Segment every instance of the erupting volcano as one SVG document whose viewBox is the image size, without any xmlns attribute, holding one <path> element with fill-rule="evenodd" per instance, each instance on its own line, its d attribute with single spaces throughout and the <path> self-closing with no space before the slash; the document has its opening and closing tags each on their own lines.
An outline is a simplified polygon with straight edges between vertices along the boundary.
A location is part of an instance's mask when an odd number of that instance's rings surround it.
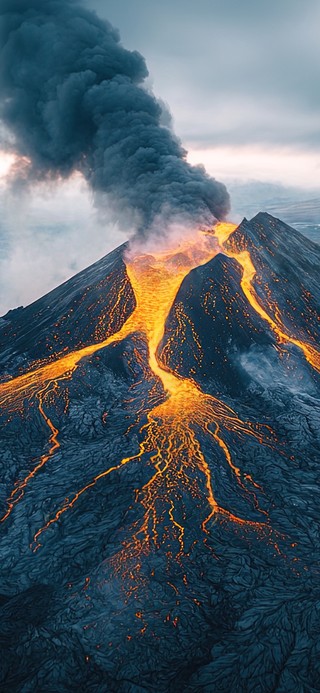
<svg viewBox="0 0 320 693">
<path fill-rule="evenodd" d="M 219 251 L 215 233 L 233 232 L 234 228 L 231 224 L 219 224 L 212 233 L 200 232 L 188 241 L 179 244 L 178 249 L 147 255 L 134 254 L 125 261 L 128 277 L 135 296 L 136 306 L 133 312 L 118 331 L 103 341 L 73 352 L 7 382 L 1 386 L 2 403 L 17 406 L 24 396 L 37 399 L 40 412 L 50 431 L 50 448 L 48 454 L 44 454 L 37 465 L 22 481 L 16 484 L 7 501 L 7 509 L 1 520 L 6 520 L 16 504 L 22 497 L 28 484 L 47 462 L 59 446 L 57 429 L 45 413 L 44 406 L 46 397 L 58 389 L 60 380 L 70 377 L 80 360 L 100 349 L 136 333 L 142 333 L 147 343 L 149 356 L 148 361 L 150 372 L 161 382 L 165 399 L 149 411 L 144 412 L 148 419 L 141 429 L 144 434 L 138 454 L 121 460 L 119 464 L 99 474 L 60 509 L 46 525 L 37 531 L 34 538 L 35 546 L 39 548 L 38 540 L 43 531 L 62 516 L 67 509 L 71 508 L 81 495 L 103 477 L 135 459 L 145 459 L 149 453 L 155 473 L 138 494 L 145 511 L 142 525 L 135 534 L 135 555 L 144 550 L 151 540 L 158 546 L 158 525 L 164 525 L 160 533 L 170 536 L 170 531 L 165 523 L 166 519 L 171 525 L 172 540 L 178 540 L 182 552 L 184 548 L 183 538 L 184 534 L 183 518 L 187 513 L 187 507 L 178 508 L 185 493 L 202 497 L 197 485 L 197 475 L 202 476 L 207 496 L 208 514 L 201 524 L 204 531 L 211 517 L 218 513 L 234 521 L 245 524 L 246 522 L 218 505 L 212 486 L 210 468 L 202 452 L 200 443 L 196 435 L 197 428 L 210 435 L 223 451 L 227 461 L 239 484 L 243 486 L 240 470 L 234 465 L 227 445 L 219 434 L 221 427 L 239 433 L 256 436 L 261 442 L 263 438 L 251 424 L 240 421 L 232 409 L 216 398 L 202 392 L 199 386 L 192 380 L 179 376 L 163 365 L 156 354 L 164 336 L 166 320 L 183 280 L 192 269 L 211 260 Z M 260 527 L 259 523 L 247 521 L 249 525 Z M 177 511 L 180 522 L 174 517 Z M 178 342 L 170 348 L 178 348 Z M 254 483 L 247 474 L 247 479 Z"/>
<path fill-rule="evenodd" d="M 145 60 L 138 52 L 124 49 L 118 31 L 74 0 L 2 0 L 0 43 L 0 102 L 1 136 L 15 163 L 9 181 L 23 187 L 83 176 L 96 207 L 132 239 L 29 306 L 9 311 L 0 321 L 0 416 L 2 425 L 0 511 L 2 586 L 0 596 L 0 691 L 111 693 L 284 693 L 319 691 L 319 538 L 318 495 L 320 410 L 319 291 L 319 247 L 279 220 L 263 212 L 237 226 L 225 221 L 231 208 L 226 187 L 208 175 L 203 167 L 190 165 L 183 146 L 172 130 L 167 109 L 149 90 Z"/>
<path fill-rule="evenodd" d="M 210 230 L 199 231 L 163 248 L 143 253 L 139 247 L 124 246 L 34 304 L 6 315 L 1 327 L 3 375 L 0 390 L 3 425 L 3 460 L 7 460 L 1 522 L 6 561 L 22 590 L 40 582 L 50 630 L 69 633 L 76 613 L 76 623 L 83 622 L 82 645 L 87 657 L 97 663 L 127 661 L 129 669 L 138 653 L 142 663 L 135 681 L 147 681 L 141 647 L 153 649 L 152 659 L 164 682 L 158 690 L 167 690 L 166 666 L 180 677 L 181 665 L 172 664 L 182 637 L 184 657 L 188 647 L 188 684 L 197 691 L 197 678 L 213 668 L 204 641 L 199 637 L 206 655 L 201 659 L 192 632 L 206 622 L 203 637 L 214 643 L 218 628 L 206 620 L 211 609 L 221 627 L 221 607 L 231 609 L 235 598 L 241 605 L 243 590 L 232 589 L 227 601 L 224 588 L 213 588 L 219 600 L 209 608 L 213 586 L 241 555 L 259 592 L 261 566 L 273 566 L 268 588 L 278 592 L 283 581 L 294 589 L 317 574 L 308 547 L 306 507 L 302 525 L 289 509 L 296 484 L 302 499 L 310 486 L 314 468 L 313 437 L 318 371 L 316 279 L 311 272 L 320 250 L 293 230 L 265 214 L 237 226 L 220 222 Z M 293 435 L 289 423 L 298 401 L 309 422 L 303 445 L 309 463 L 301 478 L 301 432 Z M 292 246 L 290 293 L 282 287 L 281 273 L 288 243 Z M 57 598 L 44 590 L 53 571 L 58 578 Z M 86 672 L 88 691 L 97 676 L 91 667 Z M 240 635 L 236 640 L 245 654 L 249 645 Z M 184 624 L 185 612 L 193 625 L 191 631 Z M 109 674 L 99 672 L 108 687 Z M 152 643 L 161 643 L 157 657 Z M 239 613 L 254 607 L 247 607 L 245 599 Z M 299 304 L 290 300 L 299 294 Z"/>
<path fill-rule="evenodd" d="M 141 333 L 147 342 L 149 372 L 158 379 L 162 385 L 164 400 L 141 413 L 147 420 L 140 429 L 142 439 L 137 454 L 122 459 L 119 463 L 98 474 L 59 509 L 53 518 L 35 533 L 34 540 L 35 549 L 40 547 L 39 539 L 45 529 L 61 518 L 65 511 L 72 508 L 82 494 L 112 472 L 137 459 L 145 461 L 149 457 L 155 472 L 137 495 L 145 511 L 141 526 L 136 522 L 132 552 L 135 559 L 149 547 L 151 541 L 158 548 L 160 535 L 179 544 L 179 556 L 184 550 L 184 527 L 182 523 L 188 512 L 184 496 L 201 498 L 201 485 L 206 489 L 207 512 L 200 525 L 205 532 L 209 521 L 217 514 L 238 523 L 262 529 L 265 523 L 242 519 L 218 504 L 213 489 L 210 467 L 202 451 L 197 429 L 214 440 L 221 449 L 238 484 L 245 490 L 245 485 L 239 468 L 235 465 L 222 433 L 223 429 L 238 434 L 254 436 L 262 444 L 265 436 L 253 424 L 240 420 L 232 409 L 219 399 L 203 392 L 195 381 L 177 374 L 162 362 L 157 353 L 165 334 L 165 324 L 182 282 L 191 270 L 212 260 L 222 250 L 216 240 L 226 239 L 237 227 L 229 223 L 218 223 L 211 233 L 200 231 L 192 238 L 178 244 L 178 248 L 154 254 L 128 254 L 126 261 L 127 275 L 134 293 L 136 305 L 132 313 L 119 330 L 104 340 L 72 352 L 4 383 L 0 387 L 2 403 L 10 409 L 19 405 L 23 397 L 38 399 L 39 411 L 50 431 L 49 451 L 23 480 L 17 482 L 7 501 L 7 509 L 0 521 L 5 521 L 24 494 L 29 483 L 48 461 L 59 447 L 58 430 L 44 411 L 46 397 L 58 391 L 60 381 L 70 377 L 81 360 L 97 351 L 136 333 Z M 274 330 L 278 339 L 298 345 L 313 366 L 319 370 L 319 354 L 315 348 L 285 333 L 281 321 L 279 326 L 258 302 L 252 283 L 255 271 L 248 251 L 227 251 L 228 255 L 238 260 L 243 270 L 241 286 L 251 305 Z M 170 345 L 172 350 L 178 350 L 184 334 L 178 332 L 177 340 Z M 258 487 L 249 475 L 245 474 L 246 482 Z M 249 492 L 258 508 L 258 502 L 252 488 Z M 192 324 L 193 339 L 197 342 L 197 335 Z M 111 310 L 116 311 L 119 298 Z"/>
</svg>

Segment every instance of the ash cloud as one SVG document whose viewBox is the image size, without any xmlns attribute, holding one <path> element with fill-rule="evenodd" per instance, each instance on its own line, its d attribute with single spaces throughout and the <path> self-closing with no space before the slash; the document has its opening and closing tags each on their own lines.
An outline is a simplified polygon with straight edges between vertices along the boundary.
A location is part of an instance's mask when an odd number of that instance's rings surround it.
<svg viewBox="0 0 320 693">
<path fill-rule="evenodd" d="M 153 232 L 159 218 L 169 224 L 183 219 L 192 224 L 211 224 L 215 218 L 223 218 L 229 209 L 229 197 L 225 186 L 209 177 L 202 167 L 188 165 L 180 142 L 167 125 L 168 120 L 162 106 L 144 84 L 148 72 L 144 59 L 138 52 L 126 50 L 121 44 L 118 32 L 107 22 L 98 18 L 96 14 L 82 7 L 78 0 L 1 0 L 0 71 L 0 114 L 2 123 L 9 135 L 5 143 L 7 148 L 31 161 L 22 174 L 29 181 L 66 178 L 75 170 L 80 171 L 93 189 L 96 200 L 103 198 L 118 213 L 125 213 L 143 237 Z"/>
</svg>

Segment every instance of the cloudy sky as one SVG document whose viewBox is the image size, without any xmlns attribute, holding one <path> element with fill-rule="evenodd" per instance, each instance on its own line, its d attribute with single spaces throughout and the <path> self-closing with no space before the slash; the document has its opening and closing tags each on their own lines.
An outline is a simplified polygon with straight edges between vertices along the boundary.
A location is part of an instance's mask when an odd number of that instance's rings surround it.
<svg viewBox="0 0 320 693">
<path fill-rule="evenodd" d="M 320 92 L 318 87 L 320 75 L 320 4 L 318 0 L 200 0 L 164 0 L 160 3 L 155 0 L 86 0 L 87 4 L 120 28 L 123 41 L 129 48 L 137 48 L 147 59 L 151 83 L 155 92 L 169 104 L 173 116 L 176 131 L 189 151 L 191 160 L 204 162 L 209 171 L 218 176 L 266 179 L 305 187 L 318 185 L 320 173 Z"/>
<path fill-rule="evenodd" d="M 175 130 L 188 150 L 190 163 L 204 163 L 208 172 L 227 184 L 235 179 L 277 182 L 285 186 L 296 186 L 313 195 L 315 188 L 319 188 L 320 160 L 319 76 L 320 62 L 320 0 L 197 0 L 120 0 L 84 0 L 85 5 L 110 21 L 120 30 L 122 41 L 127 48 L 139 50 L 146 59 L 149 70 L 148 85 L 170 107 Z M 93 208 L 90 192 L 79 176 L 55 186 L 40 186 L 19 198 L 5 189 L 6 174 L 13 159 L 3 154 L 0 158 L 0 197 L 2 212 L 0 231 L 1 313 L 15 305 L 27 303 L 91 262 L 125 239 L 117 227 L 99 219 Z"/>
</svg>

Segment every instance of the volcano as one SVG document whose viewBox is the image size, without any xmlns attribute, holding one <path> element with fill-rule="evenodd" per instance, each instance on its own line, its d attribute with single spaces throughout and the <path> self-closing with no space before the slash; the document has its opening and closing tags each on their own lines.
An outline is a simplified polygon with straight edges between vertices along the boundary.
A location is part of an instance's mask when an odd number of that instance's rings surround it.
<svg viewBox="0 0 320 693">
<path fill-rule="evenodd" d="M 319 247 L 291 227 L 262 212 L 237 226 L 224 222 L 179 241 L 173 246 L 144 251 L 125 244 L 28 307 L 11 311 L 0 321 L 1 464 L 2 468 L 1 503 L 1 691 L 72 691 L 137 693 L 148 692 L 262 693 L 319 690 L 319 484 L 320 361 L 319 338 Z"/>
</svg>

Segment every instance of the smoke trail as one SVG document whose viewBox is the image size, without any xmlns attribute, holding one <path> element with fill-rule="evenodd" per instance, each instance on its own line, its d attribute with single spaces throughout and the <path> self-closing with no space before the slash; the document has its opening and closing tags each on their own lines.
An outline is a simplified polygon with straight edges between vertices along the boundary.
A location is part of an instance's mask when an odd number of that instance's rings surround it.
<svg viewBox="0 0 320 693">
<path fill-rule="evenodd" d="M 103 193 L 115 209 L 129 212 L 141 234 L 148 235 L 153 224 L 160 216 L 168 222 L 183 219 L 196 224 L 212 223 L 213 217 L 222 218 L 229 209 L 229 197 L 224 185 L 209 177 L 203 168 L 189 165 L 180 142 L 168 127 L 164 126 L 162 107 L 152 94 L 145 89 L 144 81 L 148 73 L 144 59 L 138 52 L 126 50 L 121 44 L 119 34 L 108 22 L 100 20 L 94 13 L 83 8 L 78 0 L 0 0 L 1 29 L 0 44 L 0 117 L 7 134 L 5 146 L 27 158 L 28 164 L 24 174 L 30 181 L 66 177 L 76 170 L 81 171 L 96 194 Z"/>
</svg>

